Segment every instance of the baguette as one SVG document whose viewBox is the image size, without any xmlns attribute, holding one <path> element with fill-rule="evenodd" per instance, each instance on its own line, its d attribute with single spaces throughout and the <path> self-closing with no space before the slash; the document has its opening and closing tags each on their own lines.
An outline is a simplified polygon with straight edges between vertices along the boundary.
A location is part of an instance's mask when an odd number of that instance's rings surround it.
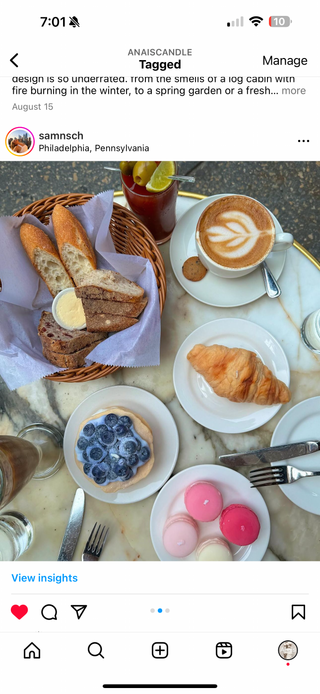
<svg viewBox="0 0 320 694">
<path fill-rule="evenodd" d="M 21 242 L 31 262 L 38 273 L 44 281 L 53 297 L 62 290 L 74 286 L 73 282 L 61 261 L 58 252 L 48 236 L 40 229 L 28 223 L 23 223 L 20 228 L 20 236 Z"/>
<path fill-rule="evenodd" d="M 86 356 L 102 341 L 100 339 L 89 346 L 75 352 L 71 354 L 65 354 L 52 351 L 42 344 L 43 353 L 44 357 L 51 363 L 56 366 L 64 368 L 78 368 L 84 366 Z"/>
<path fill-rule="evenodd" d="M 107 314 L 127 316 L 137 318 L 145 308 L 148 302 L 147 296 L 141 300 L 133 303 L 99 299 L 82 299 L 82 302 L 85 314 L 87 312 L 91 314 L 100 313 L 107 313 Z"/>
<path fill-rule="evenodd" d="M 101 314 L 92 313 L 86 313 L 86 324 L 88 332 L 94 332 L 98 331 L 103 332 L 118 332 L 130 327 L 138 322 L 137 319 L 125 316 L 119 316 L 105 313 Z"/>
<path fill-rule="evenodd" d="M 50 312 L 43 311 L 41 317 L 38 328 L 38 334 L 44 347 L 52 352 L 70 354 L 86 347 L 96 341 L 106 339 L 106 335 L 101 332 L 93 333 L 89 333 L 85 330 L 67 330 L 59 326 Z"/>
<path fill-rule="evenodd" d="M 73 214 L 63 206 L 58 204 L 54 208 L 52 216 L 54 231 L 61 259 L 65 267 L 77 286 L 79 279 L 96 268 L 96 256 L 85 230 L 81 224 Z"/>
<path fill-rule="evenodd" d="M 84 276 L 76 287 L 76 296 L 80 298 L 109 300 L 132 303 L 142 299 L 145 291 L 137 284 L 123 277 L 120 273 L 108 270 L 96 270 Z"/>
</svg>

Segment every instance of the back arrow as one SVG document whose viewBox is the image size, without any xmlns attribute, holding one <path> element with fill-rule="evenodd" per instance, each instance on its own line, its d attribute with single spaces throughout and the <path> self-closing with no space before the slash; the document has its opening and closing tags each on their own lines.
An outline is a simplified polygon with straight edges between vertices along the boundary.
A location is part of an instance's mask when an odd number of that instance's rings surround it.
<svg viewBox="0 0 320 694">
<path fill-rule="evenodd" d="M 16 53 L 10 60 L 10 61 L 14 66 L 18 68 L 18 66 L 16 62 L 14 60 L 18 55 L 18 53 Z"/>
</svg>

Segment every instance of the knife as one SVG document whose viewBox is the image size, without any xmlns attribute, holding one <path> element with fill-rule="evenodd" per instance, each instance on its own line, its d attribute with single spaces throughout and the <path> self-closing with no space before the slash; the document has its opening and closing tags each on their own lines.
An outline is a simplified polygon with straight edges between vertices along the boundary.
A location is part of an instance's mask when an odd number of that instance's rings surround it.
<svg viewBox="0 0 320 694">
<path fill-rule="evenodd" d="M 223 463 L 230 466 L 256 465 L 262 463 L 273 463 L 309 454 L 314 453 L 320 450 L 320 442 L 316 441 L 306 441 L 308 442 L 292 443 L 241 453 L 231 454 L 219 456 L 219 460 Z"/>
<path fill-rule="evenodd" d="M 85 507 L 85 494 L 82 488 L 78 488 L 75 494 L 69 519 L 62 543 L 59 552 L 58 561 L 71 561 L 74 555 L 82 525 Z"/>
</svg>

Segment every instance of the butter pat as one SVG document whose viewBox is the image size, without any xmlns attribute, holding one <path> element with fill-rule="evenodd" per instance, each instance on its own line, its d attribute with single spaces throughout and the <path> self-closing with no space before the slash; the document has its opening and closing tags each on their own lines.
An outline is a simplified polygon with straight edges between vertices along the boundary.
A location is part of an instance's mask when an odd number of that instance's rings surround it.
<svg viewBox="0 0 320 694">
<path fill-rule="evenodd" d="M 59 293 L 55 298 L 53 302 L 52 309 L 54 318 L 61 327 L 72 330 L 86 328 L 86 322 L 85 315 L 81 299 L 76 297 L 74 288 L 68 288 Z"/>
</svg>

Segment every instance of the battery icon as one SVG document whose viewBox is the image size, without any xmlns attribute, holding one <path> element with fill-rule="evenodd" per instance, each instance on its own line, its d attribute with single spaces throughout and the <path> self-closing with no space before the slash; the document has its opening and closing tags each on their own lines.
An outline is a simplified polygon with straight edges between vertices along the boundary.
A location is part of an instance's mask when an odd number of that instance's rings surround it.
<svg viewBox="0 0 320 694">
<path fill-rule="evenodd" d="M 269 19 L 269 25 L 272 27 L 279 27 L 277 28 L 288 27 L 292 22 L 292 21 L 289 16 L 270 16 Z"/>
</svg>

